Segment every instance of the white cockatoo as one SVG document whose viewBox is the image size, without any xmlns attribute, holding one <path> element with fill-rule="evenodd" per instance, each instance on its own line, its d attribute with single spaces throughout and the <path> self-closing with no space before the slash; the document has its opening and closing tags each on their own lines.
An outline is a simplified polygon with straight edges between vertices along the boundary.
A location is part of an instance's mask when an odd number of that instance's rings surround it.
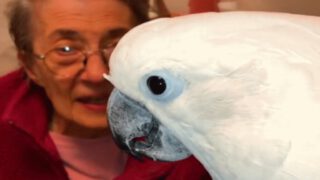
<svg viewBox="0 0 320 180">
<path fill-rule="evenodd" d="M 192 154 L 201 162 L 215 180 L 320 180 L 320 17 L 297 15 L 283 13 L 249 12 L 226 12 L 224 13 L 206 13 L 159 19 L 140 25 L 125 35 L 113 52 L 109 63 L 110 73 L 104 75 L 116 88 L 109 100 L 108 112 L 111 129 L 119 145 L 136 155 L 145 155 L 157 160 L 173 161 L 185 158 Z"/>
</svg>

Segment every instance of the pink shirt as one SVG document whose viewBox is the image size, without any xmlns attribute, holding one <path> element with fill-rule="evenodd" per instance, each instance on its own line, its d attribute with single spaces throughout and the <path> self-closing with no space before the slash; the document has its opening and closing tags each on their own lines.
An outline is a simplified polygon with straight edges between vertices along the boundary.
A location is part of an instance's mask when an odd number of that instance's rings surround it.
<svg viewBox="0 0 320 180">
<path fill-rule="evenodd" d="M 111 136 L 107 136 L 95 139 L 83 139 L 66 136 L 52 132 L 50 132 L 51 137 L 56 145 L 64 164 L 66 170 L 70 179 L 73 180 L 96 180 L 100 179 L 107 180 L 112 179 L 122 173 L 124 169 L 127 158 L 127 155 L 117 147 L 113 141 Z"/>
</svg>

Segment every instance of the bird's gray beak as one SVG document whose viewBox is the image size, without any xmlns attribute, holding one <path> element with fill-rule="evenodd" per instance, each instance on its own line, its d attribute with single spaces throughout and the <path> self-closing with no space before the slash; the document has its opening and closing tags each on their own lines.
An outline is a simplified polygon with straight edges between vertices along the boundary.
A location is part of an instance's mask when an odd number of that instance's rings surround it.
<svg viewBox="0 0 320 180">
<path fill-rule="evenodd" d="M 129 152 L 135 156 L 138 157 L 145 155 L 156 160 L 169 161 L 174 161 L 183 159 L 191 155 L 190 153 L 185 147 L 168 129 L 161 125 L 157 119 L 141 104 L 131 99 L 116 89 L 115 89 L 109 98 L 108 105 L 108 119 L 112 134 L 119 147 Z"/>
</svg>

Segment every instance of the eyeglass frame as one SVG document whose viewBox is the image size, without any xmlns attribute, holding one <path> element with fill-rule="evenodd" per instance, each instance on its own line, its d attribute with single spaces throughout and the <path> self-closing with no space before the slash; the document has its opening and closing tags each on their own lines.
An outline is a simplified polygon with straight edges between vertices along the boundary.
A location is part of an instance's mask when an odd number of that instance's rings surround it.
<svg viewBox="0 0 320 180">
<path fill-rule="evenodd" d="M 48 56 L 48 54 L 57 50 L 60 49 L 66 48 L 75 50 L 79 53 L 84 57 L 81 61 L 75 61 L 74 65 L 77 62 L 83 64 L 83 67 L 76 72 L 73 76 L 85 68 L 88 60 L 90 56 L 99 52 L 100 53 L 100 57 L 102 58 L 104 63 L 107 64 L 114 47 L 118 43 L 111 43 L 113 44 L 109 44 L 107 47 L 96 49 L 98 50 L 84 50 L 67 45 L 62 46 L 58 47 L 55 47 L 47 51 L 46 53 L 42 54 L 31 53 L 32 56 L 37 59 L 45 62 L 45 64 L 50 71 L 54 74 L 60 76 L 69 77 L 68 75 L 64 74 L 59 74 L 55 72 L 47 65 L 46 60 Z M 109 48 L 112 48 L 112 50 L 107 49 Z"/>
</svg>

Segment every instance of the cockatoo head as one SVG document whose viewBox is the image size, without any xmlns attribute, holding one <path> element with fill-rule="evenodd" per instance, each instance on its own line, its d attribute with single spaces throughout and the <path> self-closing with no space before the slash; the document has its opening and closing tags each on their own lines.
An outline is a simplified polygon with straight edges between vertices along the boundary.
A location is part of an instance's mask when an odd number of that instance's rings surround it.
<svg viewBox="0 0 320 180">
<path fill-rule="evenodd" d="M 319 36 L 315 39 L 315 34 L 319 33 L 319 26 L 313 25 L 313 18 L 302 16 L 286 14 L 250 12 L 230 12 L 226 13 L 207 13 L 155 20 L 136 27 L 124 36 L 115 49 L 109 62 L 110 73 L 104 77 L 116 87 L 109 100 L 108 107 L 108 117 L 112 132 L 118 144 L 125 149 L 136 155 L 146 155 L 154 159 L 168 161 L 174 161 L 188 157 L 192 152 L 208 168 L 213 168 L 225 175 L 223 167 L 229 166 L 229 160 L 224 158 L 228 156 L 238 161 L 242 156 L 251 154 L 244 149 L 253 146 L 254 142 L 258 142 L 257 147 L 264 142 L 269 143 L 269 139 L 254 139 L 255 135 L 263 122 L 254 120 L 270 115 L 268 103 L 279 104 L 277 99 L 283 96 L 282 91 L 267 91 L 279 87 L 285 89 L 291 86 L 291 77 L 299 77 L 298 73 L 287 68 L 288 63 L 298 67 L 301 64 L 310 64 L 312 59 L 319 58 L 319 51 L 312 47 L 319 49 Z M 286 141 L 279 140 L 277 146 L 281 149 L 275 159 L 268 161 L 260 160 L 271 164 L 282 161 L 289 146 Z M 213 154 L 215 165 L 210 164 L 211 158 L 203 154 Z M 242 168 L 234 168 L 240 172 Z M 250 130 L 251 126 L 258 128 Z M 274 128 L 275 133 L 280 129 Z M 256 153 L 251 153 L 254 158 Z"/>
</svg>

